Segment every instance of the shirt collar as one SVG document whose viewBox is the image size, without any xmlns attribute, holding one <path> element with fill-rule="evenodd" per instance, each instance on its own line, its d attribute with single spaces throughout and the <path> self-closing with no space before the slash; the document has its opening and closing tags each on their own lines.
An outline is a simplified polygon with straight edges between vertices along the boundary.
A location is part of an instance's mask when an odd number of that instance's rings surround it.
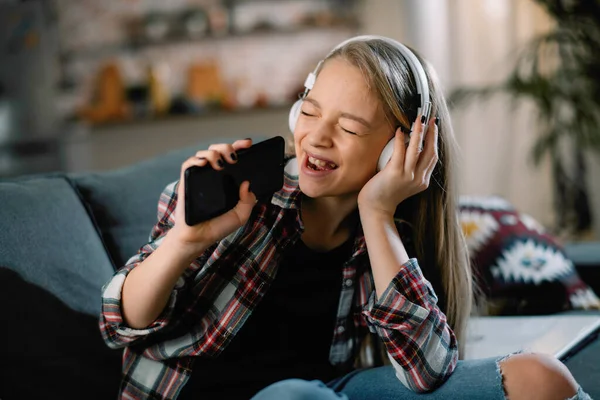
<svg viewBox="0 0 600 400">
<path fill-rule="evenodd" d="M 272 198 L 271 203 L 284 209 L 293 209 L 300 210 L 300 205 L 301 193 L 298 181 L 298 168 L 295 156 L 286 160 L 286 164 L 284 170 L 284 181 L 282 189 L 275 193 Z"/>
</svg>

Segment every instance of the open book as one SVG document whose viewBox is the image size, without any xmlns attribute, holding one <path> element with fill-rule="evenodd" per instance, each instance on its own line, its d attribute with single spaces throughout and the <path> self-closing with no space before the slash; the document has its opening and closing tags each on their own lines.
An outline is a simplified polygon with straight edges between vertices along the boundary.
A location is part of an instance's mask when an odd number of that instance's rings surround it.
<svg viewBox="0 0 600 400">
<path fill-rule="evenodd" d="M 522 350 L 553 355 L 563 361 L 573 355 L 588 343 L 596 339 L 600 331 L 600 314 L 594 315 L 560 315 L 538 316 L 498 317 L 475 317 L 470 319 L 469 326 L 467 331 L 465 359 L 475 359 L 499 356 Z"/>
</svg>

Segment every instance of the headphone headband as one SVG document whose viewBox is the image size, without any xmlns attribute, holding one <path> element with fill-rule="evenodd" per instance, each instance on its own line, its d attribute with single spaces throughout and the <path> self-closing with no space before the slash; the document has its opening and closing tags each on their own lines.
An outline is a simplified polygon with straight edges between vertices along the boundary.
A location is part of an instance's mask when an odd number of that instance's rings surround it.
<svg viewBox="0 0 600 400">
<path fill-rule="evenodd" d="M 420 104 L 416 114 L 429 115 L 431 110 L 431 106 L 427 76 L 423 67 L 416 55 L 407 47 L 399 42 L 384 36 L 372 35 L 361 35 L 346 40 L 337 45 L 334 49 L 330 51 L 326 57 L 319 62 L 313 72 L 309 73 L 304 83 L 305 89 L 304 96 L 313 88 L 316 78 L 317 73 L 323 62 L 332 54 L 349 43 L 357 41 L 381 40 L 395 47 L 403 56 L 410 68 L 416 83 Z"/>
</svg>

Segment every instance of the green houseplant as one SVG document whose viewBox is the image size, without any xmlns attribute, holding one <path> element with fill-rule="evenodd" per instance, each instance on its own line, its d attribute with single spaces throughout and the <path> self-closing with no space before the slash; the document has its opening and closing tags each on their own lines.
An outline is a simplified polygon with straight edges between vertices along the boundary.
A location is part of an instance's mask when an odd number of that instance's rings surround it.
<svg viewBox="0 0 600 400">
<path fill-rule="evenodd" d="M 591 229 L 593 215 L 590 209 L 590 199 L 586 176 L 589 171 L 589 165 L 586 161 L 589 151 L 600 154 L 600 0 L 534 0 L 544 7 L 556 24 L 550 32 L 534 38 L 519 51 L 514 69 L 501 84 L 483 87 L 466 87 L 457 89 L 451 94 L 450 103 L 454 106 L 463 104 L 465 100 L 486 98 L 497 93 L 507 94 L 513 100 L 513 106 L 520 100 L 528 100 L 534 104 L 538 119 L 539 134 L 531 153 L 536 166 L 546 156 L 550 157 L 554 182 L 554 203 L 557 220 L 556 230 L 577 236 Z"/>
</svg>

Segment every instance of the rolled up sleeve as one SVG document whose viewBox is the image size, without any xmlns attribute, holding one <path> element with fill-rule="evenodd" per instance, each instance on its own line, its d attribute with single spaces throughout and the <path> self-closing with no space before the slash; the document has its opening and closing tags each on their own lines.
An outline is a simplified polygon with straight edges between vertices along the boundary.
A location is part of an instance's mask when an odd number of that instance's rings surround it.
<svg viewBox="0 0 600 400">
<path fill-rule="evenodd" d="M 437 305 L 437 297 L 431 285 L 424 277 L 416 259 L 410 259 L 401 269 L 378 300 L 374 290 L 363 311 L 370 330 L 382 339 L 398 378 L 406 387 L 416 392 L 425 392 L 433 390 L 440 385 L 451 375 L 458 361 L 458 347 L 457 340 L 444 315 Z"/>
<path fill-rule="evenodd" d="M 177 200 L 177 183 L 175 182 L 166 187 L 160 196 L 158 208 L 158 222 L 152 229 L 148 243 L 141 248 L 136 255 L 129 259 L 125 266 L 120 269 L 102 289 L 102 306 L 99 324 L 103 339 L 110 348 L 119 348 L 127 346 L 137 341 L 165 328 L 171 321 L 179 295 L 185 286 L 185 281 L 183 276 L 179 278 L 162 313 L 154 322 L 144 329 L 135 329 L 126 325 L 123 317 L 122 302 L 122 289 L 127 276 L 130 272 L 145 260 L 153 251 L 157 249 L 169 230 L 174 224 L 174 213 Z"/>
</svg>

